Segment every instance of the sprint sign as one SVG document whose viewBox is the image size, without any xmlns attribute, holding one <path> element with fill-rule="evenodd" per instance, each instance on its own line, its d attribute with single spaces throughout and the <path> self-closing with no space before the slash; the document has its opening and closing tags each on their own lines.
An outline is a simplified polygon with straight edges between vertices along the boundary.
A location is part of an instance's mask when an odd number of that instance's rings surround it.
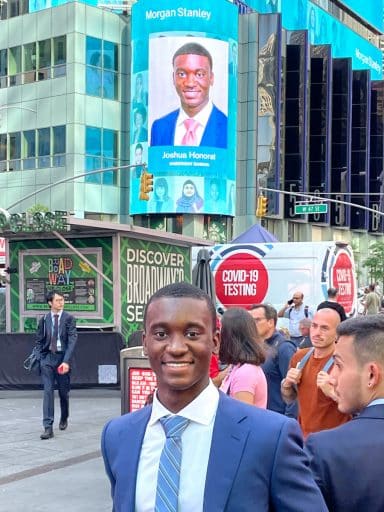
<svg viewBox="0 0 384 512">
<path fill-rule="evenodd" d="M 355 292 L 355 281 L 354 279 L 352 262 L 349 254 L 344 251 L 341 251 L 337 253 L 331 272 L 333 287 L 338 288 L 338 301 L 344 308 L 347 315 L 353 312 Z"/>
<path fill-rule="evenodd" d="M 253 304 L 263 302 L 268 289 L 268 273 L 264 264 L 260 258 L 252 254 L 238 252 L 225 258 L 216 269 L 215 276 L 215 282 L 217 299 L 226 307 L 242 307 L 247 308 Z"/>
</svg>

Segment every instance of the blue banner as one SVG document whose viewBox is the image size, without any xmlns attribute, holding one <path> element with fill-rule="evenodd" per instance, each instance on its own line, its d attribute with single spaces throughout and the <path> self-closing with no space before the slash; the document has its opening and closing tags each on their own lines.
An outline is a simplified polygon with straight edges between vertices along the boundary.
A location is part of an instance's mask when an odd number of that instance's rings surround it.
<svg viewBox="0 0 384 512">
<path fill-rule="evenodd" d="M 357 14 L 362 18 L 366 20 L 369 24 L 376 28 L 382 33 L 384 29 L 384 18 L 383 14 L 384 8 L 384 4 L 383 0 L 372 0 L 368 1 L 356 0 L 340 0 L 341 4 L 342 3 Z"/>
<path fill-rule="evenodd" d="M 130 214 L 165 213 L 182 213 L 235 215 L 236 153 L 236 113 L 237 103 L 238 11 L 233 4 L 219 0 L 198 3 L 194 0 L 165 0 L 154 3 L 150 0 L 140 0 L 132 7 L 132 69 L 130 147 L 132 164 L 148 163 L 148 172 L 154 175 L 153 191 L 149 193 L 149 200 L 142 199 L 142 170 L 139 166 L 131 174 L 130 199 Z"/>
<path fill-rule="evenodd" d="M 282 24 L 285 29 L 292 30 L 300 30 L 307 29 L 309 33 L 309 42 L 314 45 L 330 44 L 333 57 L 352 58 L 352 67 L 356 70 L 370 69 L 371 73 L 371 80 L 382 80 L 382 54 L 381 50 L 353 31 L 324 10 L 309 0 L 246 0 L 247 4 L 256 11 L 260 13 L 282 12 Z M 348 0 L 343 3 L 359 14 L 381 30 L 383 25 L 383 0 L 372 1 Z"/>
</svg>

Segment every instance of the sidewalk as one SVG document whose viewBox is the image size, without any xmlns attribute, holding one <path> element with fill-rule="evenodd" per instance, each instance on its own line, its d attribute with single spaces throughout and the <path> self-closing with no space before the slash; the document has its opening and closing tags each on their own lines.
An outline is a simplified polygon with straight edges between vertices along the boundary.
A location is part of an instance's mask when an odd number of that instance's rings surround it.
<svg viewBox="0 0 384 512">
<path fill-rule="evenodd" d="M 100 436 L 102 428 L 108 419 L 120 415 L 120 391 L 108 389 L 71 390 L 69 424 L 66 431 L 59 431 L 57 418 L 54 427 L 54 439 L 40 440 L 40 435 L 43 430 L 41 417 L 42 411 L 42 391 L 0 391 L 0 512 L 49 512 L 60 509 L 75 512 L 110 512 L 112 508 L 109 490 L 109 483 L 104 471 L 100 450 Z M 60 418 L 58 398 L 55 404 L 56 417 Z"/>
</svg>

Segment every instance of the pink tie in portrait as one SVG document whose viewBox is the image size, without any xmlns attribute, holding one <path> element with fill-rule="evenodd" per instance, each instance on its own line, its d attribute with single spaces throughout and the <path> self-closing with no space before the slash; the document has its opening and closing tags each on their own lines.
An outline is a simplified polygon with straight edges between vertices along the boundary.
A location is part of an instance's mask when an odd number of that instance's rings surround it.
<svg viewBox="0 0 384 512">
<path fill-rule="evenodd" d="M 183 137 L 182 141 L 182 145 L 196 146 L 197 142 L 196 131 L 199 125 L 199 123 L 193 119 L 189 118 L 190 119 L 186 119 L 183 123 L 186 129 L 186 132 Z"/>
</svg>

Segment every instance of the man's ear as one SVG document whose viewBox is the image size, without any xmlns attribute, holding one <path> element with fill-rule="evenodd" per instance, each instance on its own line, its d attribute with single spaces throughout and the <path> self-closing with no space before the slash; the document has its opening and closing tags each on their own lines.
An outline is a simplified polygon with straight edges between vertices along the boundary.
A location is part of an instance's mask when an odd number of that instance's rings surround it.
<svg viewBox="0 0 384 512">
<path fill-rule="evenodd" d="M 143 330 L 142 337 L 142 351 L 145 356 L 148 356 L 146 340 L 146 336 L 144 331 Z"/>
<path fill-rule="evenodd" d="M 368 377 L 367 379 L 368 387 L 374 387 L 380 384 L 380 383 L 383 379 L 383 368 L 374 361 L 373 361 L 367 364 Z"/>
<path fill-rule="evenodd" d="M 214 333 L 213 334 L 213 342 L 214 346 L 212 352 L 213 354 L 218 355 L 219 351 L 220 343 L 221 339 L 220 330 L 216 329 Z"/>
</svg>

